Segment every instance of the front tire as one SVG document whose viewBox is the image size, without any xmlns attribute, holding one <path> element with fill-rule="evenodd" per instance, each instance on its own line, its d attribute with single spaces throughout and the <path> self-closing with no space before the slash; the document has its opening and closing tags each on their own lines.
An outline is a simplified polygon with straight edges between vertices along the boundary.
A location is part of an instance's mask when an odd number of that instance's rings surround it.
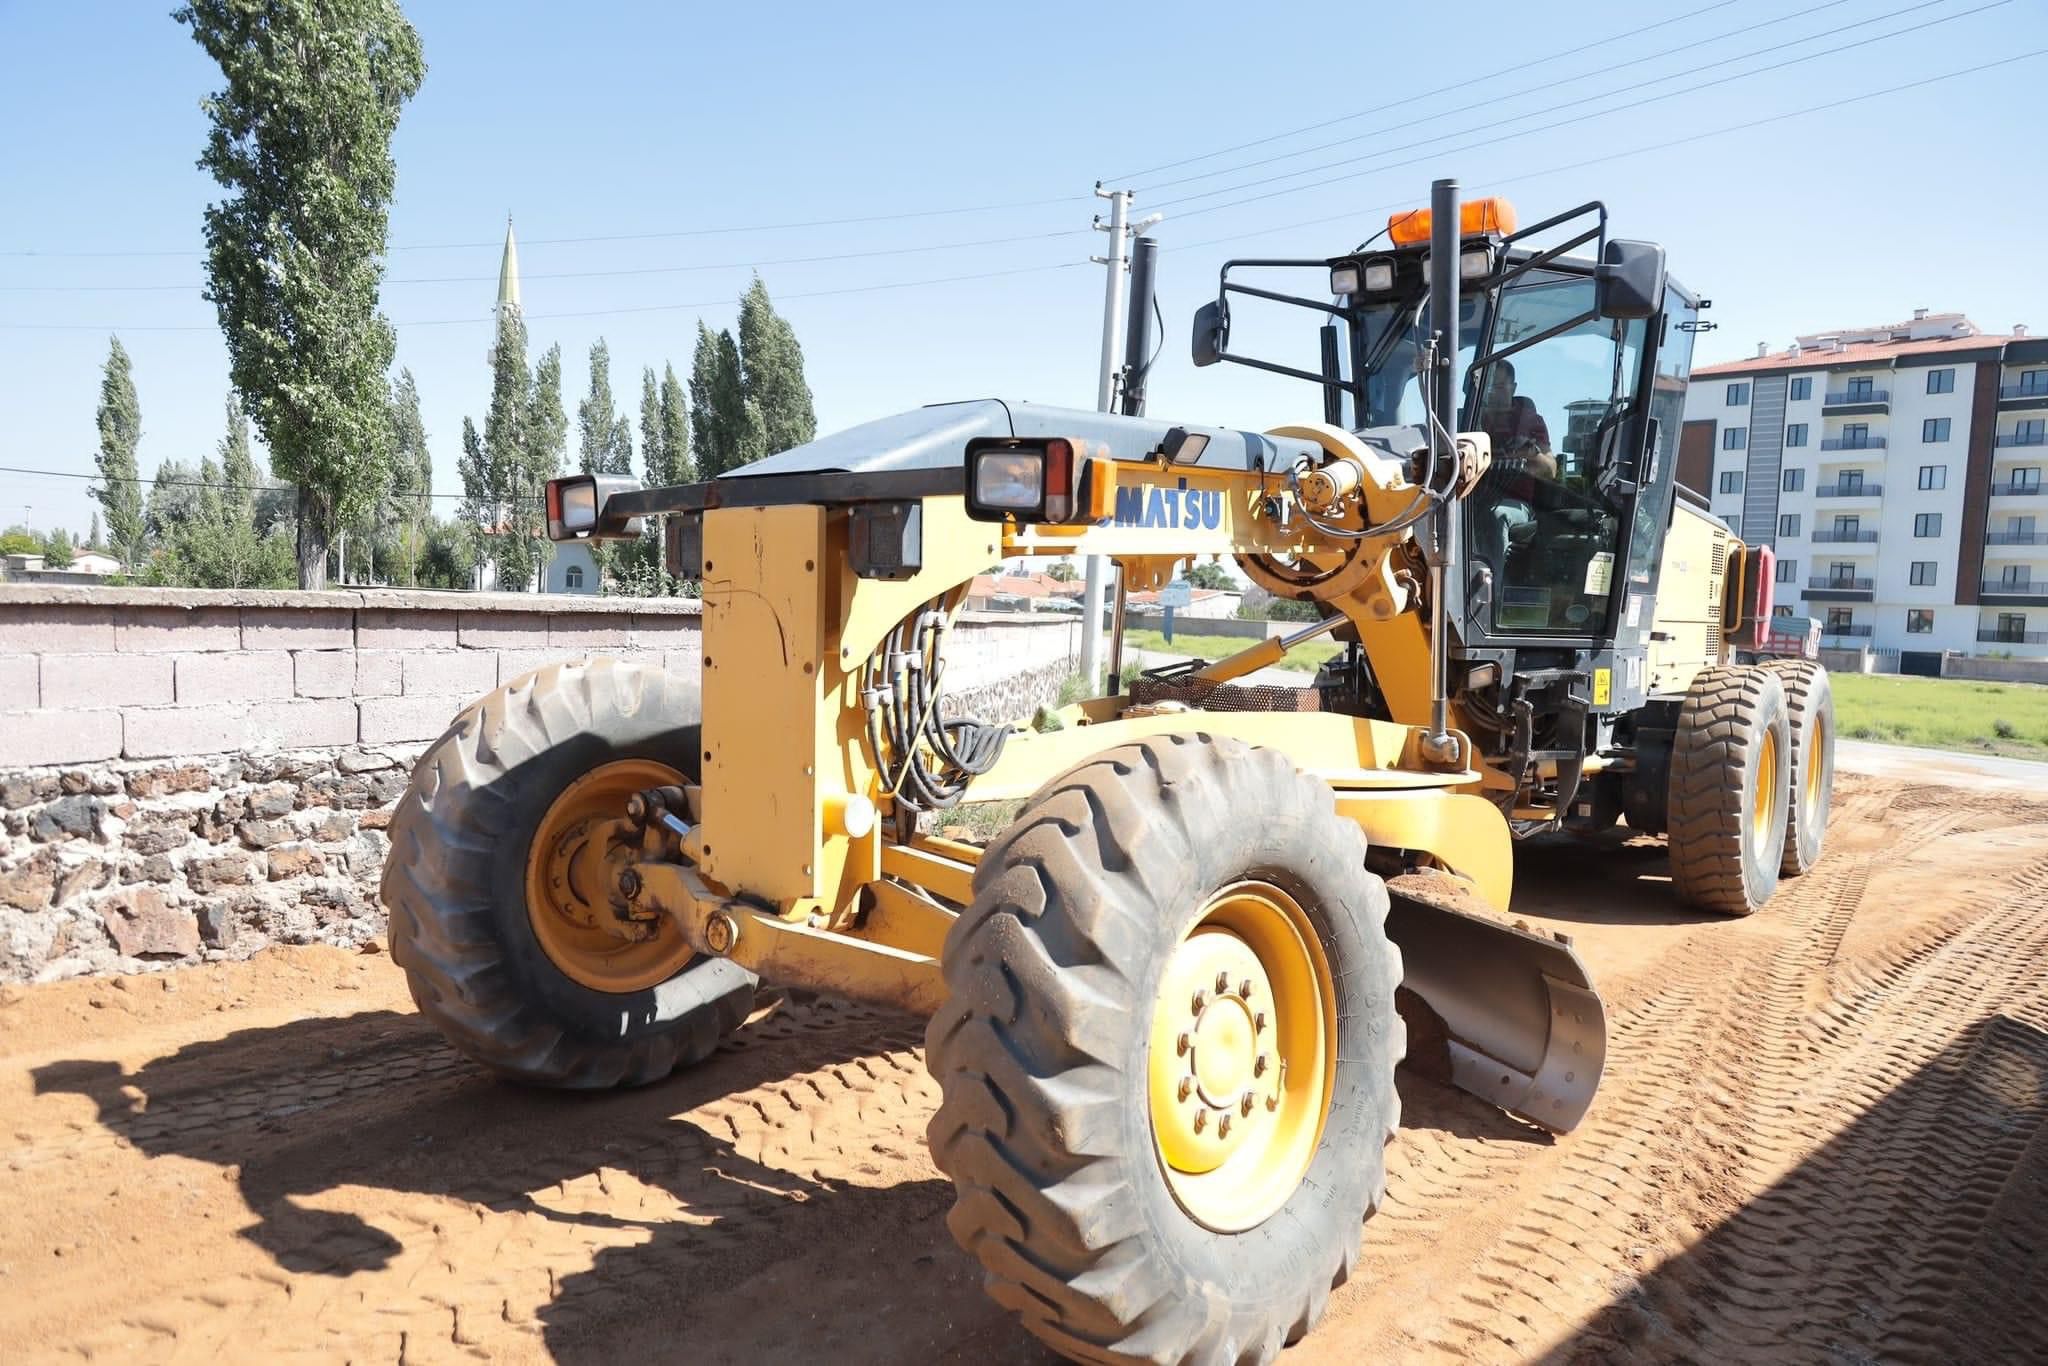
<svg viewBox="0 0 2048 1366">
<path fill-rule="evenodd" d="M 1361 1225 L 1384 1195 L 1384 1150 L 1399 1116 L 1393 1074 L 1406 1038 L 1393 1004 L 1401 962 L 1384 932 L 1387 890 L 1366 868 L 1363 833 L 1336 813 L 1331 791 L 1278 753 L 1206 736 L 1175 734 L 1114 748 L 1045 786 L 979 862 L 975 900 L 949 933 L 942 960 L 951 997 L 929 1025 L 926 1056 L 944 1097 L 928 1133 L 933 1154 L 958 1191 L 948 1228 L 983 1265 L 988 1291 L 1051 1347 L 1085 1361 L 1264 1362 L 1312 1327 L 1357 1260 Z"/>
<path fill-rule="evenodd" d="M 393 819 L 382 896 L 390 911 L 391 950 L 422 1013 L 461 1051 L 509 1079 L 550 1087 L 597 1088 L 646 1084 L 711 1054 L 722 1036 L 742 1023 L 754 998 L 755 979 L 728 959 L 690 959 L 673 924 L 657 923 L 654 938 L 633 945 L 590 927 L 602 905 L 574 921 L 545 903 L 547 883 L 564 875 L 562 849 L 582 820 L 622 808 L 628 791 L 696 773 L 700 711 L 695 681 L 652 667 L 600 658 L 550 665 L 507 684 L 463 711 L 420 760 Z M 571 867 L 586 883 L 596 875 Z"/>
<path fill-rule="evenodd" d="M 1787 832 L 1780 867 L 1782 876 L 1799 876 L 1810 870 L 1820 859 L 1830 809 L 1834 771 L 1835 722 L 1830 679 L 1826 669 L 1815 660 L 1767 660 L 1760 666 L 1777 676 L 1786 693 L 1792 758 Z"/>
<path fill-rule="evenodd" d="M 1757 666 L 1726 665 L 1708 668 L 1696 677 L 1680 710 L 1671 757 L 1668 805 L 1670 861 L 1675 889 L 1682 900 L 1700 909 L 1733 916 L 1749 915 L 1761 907 L 1776 890 L 1786 837 L 1791 745 L 1784 689 L 1774 673 Z"/>
</svg>

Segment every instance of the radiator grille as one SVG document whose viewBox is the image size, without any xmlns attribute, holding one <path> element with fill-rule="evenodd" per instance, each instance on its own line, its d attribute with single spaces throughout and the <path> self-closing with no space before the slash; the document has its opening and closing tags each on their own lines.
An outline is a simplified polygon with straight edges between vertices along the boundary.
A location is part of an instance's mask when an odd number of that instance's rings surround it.
<svg viewBox="0 0 2048 1366">
<path fill-rule="evenodd" d="M 1134 703 L 1145 704 L 1166 701 L 1178 701 L 1204 710 L 1234 712 L 1315 712 L 1324 710 L 1321 693 L 1316 688 L 1294 688 L 1279 686 L 1248 686 L 1197 680 L 1155 680 L 1140 677 L 1131 684 L 1131 696 Z"/>
</svg>

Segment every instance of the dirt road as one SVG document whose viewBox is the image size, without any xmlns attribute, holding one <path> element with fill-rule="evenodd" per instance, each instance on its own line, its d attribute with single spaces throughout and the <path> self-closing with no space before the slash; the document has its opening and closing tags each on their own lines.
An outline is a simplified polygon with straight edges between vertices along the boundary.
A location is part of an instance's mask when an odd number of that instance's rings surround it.
<svg viewBox="0 0 2048 1366">
<path fill-rule="evenodd" d="M 649 1090 L 601 1098 L 524 1093 L 486 1081 L 420 1024 L 387 957 L 308 949 L 152 978 L 13 989 L 0 1004 L 0 1354 L 11 1360 L 407 1360 L 1037 1362 L 1047 1358 L 988 1301 L 942 1227 L 950 1192 L 923 1154 L 922 1129 L 936 1101 L 911 1021 L 829 1003 L 790 1007 L 755 1023 L 708 1065 Z M 1752 920 L 1725 923 L 1673 912 L 1661 848 L 1640 842 L 1596 863 L 1576 844 L 1524 851 L 1517 910 L 1577 933 L 1617 1019 L 1607 1084 L 1586 1127 L 1554 1141 L 1421 1078 L 1407 1078 L 1388 1207 L 1365 1228 L 1365 1258 L 1320 1329 L 1286 1361 L 2048 1360 L 2048 800 L 1845 778 L 1825 862 Z"/>
</svg>

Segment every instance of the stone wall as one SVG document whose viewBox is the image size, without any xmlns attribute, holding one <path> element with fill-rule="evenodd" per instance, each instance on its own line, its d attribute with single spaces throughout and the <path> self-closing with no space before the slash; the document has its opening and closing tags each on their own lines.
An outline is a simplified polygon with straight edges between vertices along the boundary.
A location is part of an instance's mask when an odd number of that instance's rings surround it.
<svg viewBox="0 0 2048 1366">
<path fill-rule="evenodd" d="M 383 831 L 418 756 L 468 701 L 546 662 L 597 653 L 695 671 L 701 658 L 695 601 L 379 592 L 300 593 L 165 591 L 0 586 L 0 983 L 247 955 L 271 943 L 359 943 L 384 929 L 375 891 L 388 845 Z M 979 715 L 1014 718 L 1051 699 L 1078 659 L 1078 622 L 971 618 L 954 635 L 948 661 L 950 693 Z"/>
</svg>

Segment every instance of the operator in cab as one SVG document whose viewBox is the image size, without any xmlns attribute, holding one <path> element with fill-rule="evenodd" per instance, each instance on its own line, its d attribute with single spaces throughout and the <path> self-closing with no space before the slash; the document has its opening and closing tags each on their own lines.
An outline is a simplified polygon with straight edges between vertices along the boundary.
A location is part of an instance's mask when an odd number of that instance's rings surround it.
<svg viewBox="0 0 2048 1366">
<path fill-rule="evenodd" d="M 1490 438 L 1493 462 L 1484 479 L 1494 496 L 1491 500 L 1497 540 L 1493 550 L 1501 557 L 1526 549 L 1537 528 L 1536 508 L 1541 495 L 1535 484 L 1556 482 L 1559 470 L 1546 421 L 1530 398 L 1517 394 L 1513 363 L 1503 359 L 1488 368 L 1479 404 L 1479 426 Z M 1495 572 L 1505 575 L 1505 563 L 1498 563 Z"/>
</svg>

